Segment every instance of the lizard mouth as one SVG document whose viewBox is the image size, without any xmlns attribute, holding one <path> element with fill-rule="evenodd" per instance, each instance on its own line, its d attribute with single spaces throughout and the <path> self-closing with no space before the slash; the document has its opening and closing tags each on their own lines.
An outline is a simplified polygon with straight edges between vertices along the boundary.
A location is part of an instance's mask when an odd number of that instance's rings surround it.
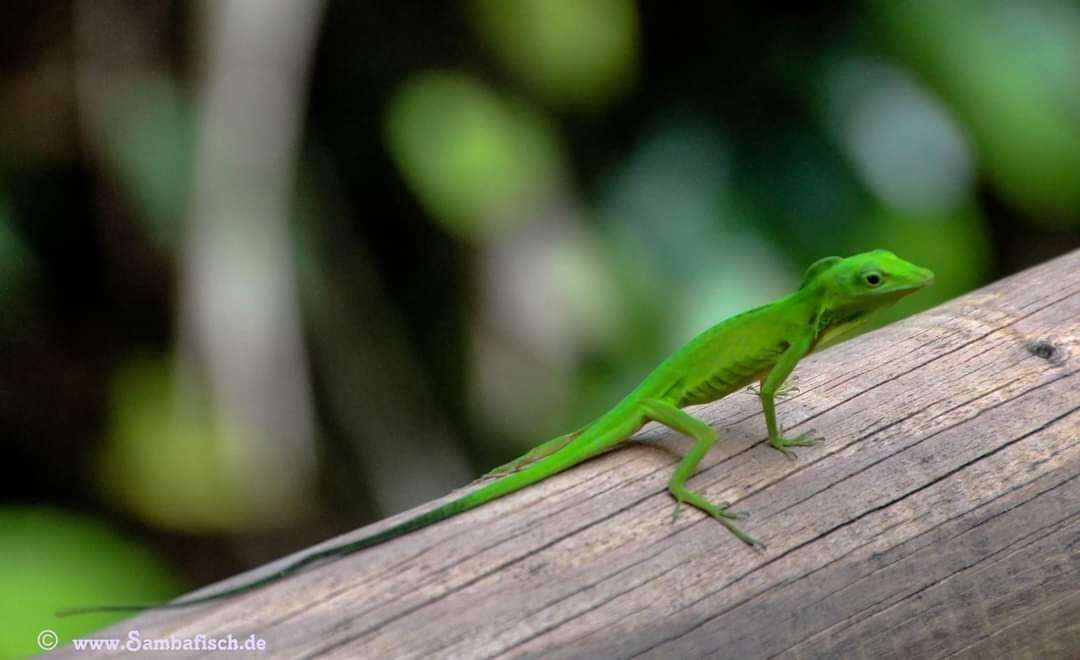
<svg viewBox="0 0 1080 660">
<path fill-rule="evenodd" d="M 899 298 L 916 292 L 933 284 L 933 278 L 931 278 L 906 284 L 893 286 L 887 289 L 884 289 L 874 292 L 874 295 L 885 297 Z"/>
<path fill-rule="evenodd" d="M 896 290 L 903 291 L 916 291 L 928 287 L 934 283 L 933 277 L 900 287 Z"/>
<path fill-rule="evenodd" d="M 901 284 L 879 292 L 884 295 L 905 295 L 922 289 L 932 285 L 935 281 L 935 276 L 933 272 L 927 269 L 923 269 L 922 277 L 917 280 L 911 281 L 905 284 Z"/>
</svg>

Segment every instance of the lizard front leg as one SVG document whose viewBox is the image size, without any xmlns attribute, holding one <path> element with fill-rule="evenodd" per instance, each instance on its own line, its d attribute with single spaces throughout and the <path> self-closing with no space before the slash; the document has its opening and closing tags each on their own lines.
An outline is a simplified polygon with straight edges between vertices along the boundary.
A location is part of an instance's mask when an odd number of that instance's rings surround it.
<svg viewBox="0 0 1080 660">
<path fill-rule="evenodd" d="M 824 441 L 820 438 L 814 438 L 805 433 L 791 438 L 782 436 L 776 419 L 774 399 L 777 393 L 800 359 L 808 353 L 812 344 L 813 336 L 808 335 L 791 344 L 781 355 L 762 384 L 759 393 L 766 421 L 770 445 L 792 460 L 798 458 L 788 447 L 810 447 Z"/>
</svg>

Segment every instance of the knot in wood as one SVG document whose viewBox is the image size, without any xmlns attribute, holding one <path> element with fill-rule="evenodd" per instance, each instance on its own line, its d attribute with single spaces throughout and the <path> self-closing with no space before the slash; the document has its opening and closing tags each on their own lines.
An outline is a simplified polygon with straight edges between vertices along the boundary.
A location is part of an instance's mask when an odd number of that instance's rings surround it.
<svg viewBox="0 0 1080 660">
<path fill-rule="evenodd" d="M 1028 343 L 1026 346 L 1028 352 L 1057 366 L 1065 362 L 1065 352 L 1049 340 L 1041 339 L 1040 340 Z"/>
</svg>

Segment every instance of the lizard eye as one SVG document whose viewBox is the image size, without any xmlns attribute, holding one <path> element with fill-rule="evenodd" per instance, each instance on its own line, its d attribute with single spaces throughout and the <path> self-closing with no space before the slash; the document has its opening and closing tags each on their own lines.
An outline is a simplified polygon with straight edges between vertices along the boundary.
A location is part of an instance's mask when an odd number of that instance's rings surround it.
<svg viewBox="0 0 1080 660">
<path fill-rule="evenodd" d="M 883 279 L 881 275 L 875 272 L 872 272 L 865 275 L 864 279 L 867 284 L 872 287 L 876 287 L 882 283 Z"/>
</svg>

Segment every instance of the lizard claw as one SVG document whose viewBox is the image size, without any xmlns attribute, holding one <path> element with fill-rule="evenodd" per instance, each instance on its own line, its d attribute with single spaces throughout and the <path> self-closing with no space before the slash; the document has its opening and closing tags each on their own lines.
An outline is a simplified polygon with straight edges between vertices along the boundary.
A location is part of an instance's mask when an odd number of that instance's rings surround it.
<svg viewBox="0 0 1080 660">
<path fill-rule="evenodd" d="M 691 505 L 717 520 L 742 541 L 748 545 L 755 546 L 761 544 L 757 540 L 741 531 L 732 521 L 746 518 L 748 514 L 741 512 L 731 512 L 727 510 L 729 503 L 725 502 L 715 504 L 710 502 L 699 494 L 686 490 L 682 484 L 675 484 L 670 487 L 671 493 L 677 502 L 675 511 L 673 513 L 673 523 L 683 502 Z"/>
<path fill-rule="evenodd" d="M 786 384 L 779 387 L 776 393 L 776 397 L 781 398 L 795 394 L 800 392 L 800 388 L 796 385 L 793 384 L 791 385 Z"/>
<path fill-rule="evenodd" d="M 791 460 L 797 460 L 797 455 L 788 447 L 812 447 L 822 443 L 824 439 L 820 437 L 811 437 L 812 429 L 810 432 L 802 434 L 793 438 L 780 437 L 770 442 L 770 446 L 781 452 Z"/>
<path fill-rule="evenodd" d="M 800 388 L 794 384 L 789 384 L 785 383 L 777 389 L 774 395 L 777 398 L 783 398 L 800 392 Z M 761 392 L 761 387 L 757 384 L 753 384 L 746 388 L 747 392 L 754 395 L 760 396 Z"/>
</svg>

